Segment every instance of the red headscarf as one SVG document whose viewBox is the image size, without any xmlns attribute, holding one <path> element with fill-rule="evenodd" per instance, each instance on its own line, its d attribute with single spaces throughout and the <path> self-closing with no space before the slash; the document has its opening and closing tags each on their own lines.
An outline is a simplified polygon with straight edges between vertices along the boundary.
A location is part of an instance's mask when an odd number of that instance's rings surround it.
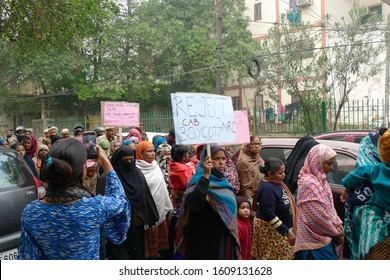
<svg viewBox="0 0 390 280">
<path fill-rule="evenodd" d="M 142 154 L 144 151 L 151 147 L 154 149 L 154 145 L 149 141 L 142 141 L 137 145 L 136 152 L 136 159 L 140 160 L 144 160 L 144 158 Z"/>
<path fill-rule="evenodd" d="M 26 135 L 26 137 L 28 137 L 31 141 L 31 148 L 27 150 L 26 148 L 26 151 L 27 155 L 31 158 L 35 157 L 37 150 L 37 142 L 36 138 L 32 135 Z"/>
</svg>

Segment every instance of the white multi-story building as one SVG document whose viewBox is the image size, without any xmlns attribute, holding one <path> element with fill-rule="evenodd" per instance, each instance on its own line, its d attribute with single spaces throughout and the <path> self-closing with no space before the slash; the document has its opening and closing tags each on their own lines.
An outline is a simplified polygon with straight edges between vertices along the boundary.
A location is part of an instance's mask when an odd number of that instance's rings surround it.
<svg viewBox="0 0 390 280">
<path fill-rule="evenodd" d="M 322 34 L 321 39 L 321 46 L 324 47 L 331 45 L 330 33 L 329 29 L 320 27 L 320 23 L 328 14 L 331 15 L 333 20 L 340 20 L 342 16 L 347 17 L 349 10 L 355 5 L 367 7 L 367 13 L 376 12 L 382 15 L 385 20 L 389 20 L 390 8 L 390 0 L 290 0 L 246 0 L 247 15 L 250 19 L 249 29 L 254 39 L 259 40 L 264 39 L 269 28 L 280 21 L 282 14 L 286 14 L 292 7 L 301 10 L 302 21 L 309 22 L 314 28 L 321 29 Z M 230 84 L 224 91 L 225 95 L 232 96 L 235 109 L 247 109 L 251 112 L 255 105 L 261 109 L 264 109 L 263 104 L 267 101 L 265 97 L 256 93 L 256 84 L 254 80 L 250 79 L 243 81 L 238 81 L 234 75 L 231 79 Z M 382 73 L 359 85 L 351 94 L 352 99 L 360 99 L 364 98 L 371 99 L 383 99 L 386 91 L 385 86 L 386 76 L 390 75 L 384 66 Z M 291 96 L 279 89 L 278 94 L 281 106 L 292 103 L 296 101 Z M 386 54 L 384 51 L 382 59 L 386 59 Z"/>
</svg>

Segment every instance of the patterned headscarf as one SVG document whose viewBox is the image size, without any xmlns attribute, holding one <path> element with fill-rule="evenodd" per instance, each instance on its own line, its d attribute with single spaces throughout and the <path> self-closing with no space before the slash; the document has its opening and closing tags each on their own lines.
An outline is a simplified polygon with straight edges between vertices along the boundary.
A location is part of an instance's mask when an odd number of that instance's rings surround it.
<svg viewBox="0 0 390 280">
<path fill-rule="evenodd" d="M 320 144 L 313 147 L 310 151 L 300 172 L 299 179 L 302 182 L 305 178 L 309 179 L 314 177 L 318 179 L 318 180 L 322 180 L 326 179 L 326 175 L 323 170 L 322 163 L 336 156 L 336 152 L 328 146 Z"/>
<path fill-rule="evenodd" d="M 338 216 L 335 208 L 331 189 L 329 184 L 326 179 L 326 175 L 323 169 L 322 163 L 336 156 L 336 152 L 326 145 L 318 144 L 311 149 L 300 172 L 298 182 L 297 207 L 297 231 L 295 247 L 296 251 L 322 248 L 330 243 L 333 237 L 338 234 L 338 227 L 342 225 L 342 222 Z M 336 246 L 336 251 L 339 258 L 343 257 L 342 256 L 343 243 Z"/>
<path fill-rule="evenodd" d="M 169 161 L 171 160 L 171 156 L 167 157 L 166 154 L 167 153 L 169 152 L 170 153 L 172 147 L 168 144 L 164 143 L 162 145 L 161 143 L 156 151 L 156 160 L 164 176 L 164 179 L 167 185 L 168 190 L 170 190 L 169 173 Z"/>
</svg>

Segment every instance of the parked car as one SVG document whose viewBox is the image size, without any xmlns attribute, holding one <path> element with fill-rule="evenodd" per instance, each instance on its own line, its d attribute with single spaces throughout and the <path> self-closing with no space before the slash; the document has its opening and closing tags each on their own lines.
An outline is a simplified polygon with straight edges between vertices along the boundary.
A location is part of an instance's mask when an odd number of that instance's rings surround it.
<svg viewBox="0 0 390 280">
<path fill-rule="evenodd" d="M 17 248 L 20 242 L 21 230 L 20 225 L 22 212 L 25 206 L 32 201 L 38 198 L 38 195 L 44 190 L 39 181 L 34 176 L 27 164 L 19 154 L 13 149 L 0 147 L 0 260 L 7 260 L 16 259 L 17 255 Z"/>
<path fill-rule="evenodd" d="M 317 139 L 332 140 L 343 141 L 356 143 L 360 143 L 360 142 L 366 135 L 372 131 L 373 130 L 343 130 L 339 131 L 336 131 L 323 133 L 313 136 L 313 138 Z"/>
</svg>

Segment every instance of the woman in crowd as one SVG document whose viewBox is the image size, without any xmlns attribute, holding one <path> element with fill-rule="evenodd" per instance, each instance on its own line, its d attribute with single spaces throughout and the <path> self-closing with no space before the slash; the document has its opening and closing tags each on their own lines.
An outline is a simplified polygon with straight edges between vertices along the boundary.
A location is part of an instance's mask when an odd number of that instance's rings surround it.
<svg viewBox="0 0 390 280">
<path fill-rule="evenodd" d="M 177 222 L 179 215 L 182 199 L 188 183 L 195 172 L 186 164 L 190 160 L 191 156 L 190 147 L 183 145 L 174 145 L 171 150 L 171 155 L 172 159 L 169 164 L 169 178 L 171 190 L 171 196 L 173 207 L 172 216 L 170 220 L 169 230 L 170 244 L 170 249 L 173 253 L 180 240 L 180 235 L 177 229 Z"/>
<path fill-rule="evenodd" d="M 9 147 L 9 145 L 8 141 L 4 139 L 0 139 L 0 145 L 3 147 Z"/>
<path fill-rule="evenodd" d="M 107 157 L 110 158 L 110 142 L 106 139 L 101 139 L 103 140 L 98 141 L 98 145 L 103 149 L 106 154 Z"/>
<path fill-rule="evenodd" d="M 26 151 L 24 145 L 20 143 L 15 143 L 11 148 L 15 149 L 22 158 L 23 158 L 30 168 L 30 169 L 35 177 L 38 178 L 38 174 L 36 170 L 34 161 L 26 154 Z"/>
<path fill-rule="evenodd" d="M 123 145 L 114 153 L 111 159 L 111 162 L 123 186 L 126 196 L 131 204 L 131 224 L 127 234 L 126 240 L 122 244 L 117 245 L 109 241 L 107 243 L 107 259 L 123 260 L 128 259 L 137 260 L 141 260 L 145 259 L 145 250 L 144 227 L 151 227 L 155 225 L 159 219 L 157 208 L 144 176 L 142 172 L 136 167 L 136 155 L 135 150 Z"/>
<path fill-rule="evenodd" d="M 286 175 L 284 179 L 284 182 L 287 186 L 292 194 L 295 195 L 298 187 L 298 176 L 301 169 L 309 152 L 312 147 L 319 143 L 310 136 L 304 136 L 298 140 L 289 156 L 286 161 L 285 172 Z"/>
<path fill-rule="evenodd" d="M 39 148 L 36 153 L 36 155 L 33 159 L 38 176 L 39 176 L 40 171 L 42 163 L 43 160 L 49 151 L 49 149 L 47 145 L 41 144 L 39 147 Z"/>
<path fill-rule="evenodd" d="M 364 182 L 363 184 L 359 184 L 357 188 L 352 191 L 344 192 L 341 198 L 344 203 L 345 201 L 345 212 L 344 221 L 345 237 L 347 238 L 351 253 L 350 256 L 351 259 L 362 259 L 360 240 L 361 227 L 360 214 L 360 208 L 368 202 L 371 197 L 374 190 L 372 184 L 368 182 Z M 380 131 L 373 131 L 363 138 L 360 144 L 356 163 L 356 167 L 367 165 L 376 165 L 382 162 L 378 151 L 378 142 L 380 135 Z"/>
<path fill-rule="evenodd" d="M 99 259 L 100 241 L 100 228 L 104 223 L 104 233 L 108 240 L 118 244 L 124 242 L 130 223 L 130 206 L 125 194 L 121 183 L 104 152 L 98 145 L 98 163 L 103 167 L 107 178 L 104 196 L 91 197 L 91 193 L 82 186 L 82 179 L 86 174 L 86 152 L 83 144 L 74 139 L 64 139 L 54 144 L 41 168 L 41 180 L 47 183 L 46 196 L 40 200 L 36 200 L 27 205 L 23 212 L 21 223 L 22 234 L 18 252 L 18 259 Z"/>
<path fill-rule="evenodd" d="M 359 259 L 390 259 L 390 129 L 381 129 L 379 133 L 378 146 L 378 151 L 381 161 L 379 164 L 369 164 L 361 165 L 344 177 L 342 182 L 348 193 L 348 205 L 353 198 L 357 199 L 361 202 L 365 200 L 364 194 L 372 194 L 368 199 L 367 203 L 356 208 L 356 214 L 353 218 L 354 226 L 352 249 L 354 249 L 355 257 Z M 354 196 L 362 192 L 362 196 Z M 357 192 L 354 191 L 360 188 Z"/>
<path fill-rule="evenodd" d="M 136 155 L 136 165 L 144 175 L 158 210 L 159 215 L 159 219 L 155 226 L 146 231 L 145 242 L 145 250 L 146 258 L 152 259 L 163 258 L 167 258 L 169 246 L 168 241 L 168 225 L 167 214 L 173 209 L 162 172 L 155 159 L 155 152 L 153 144 L 148 141 L 143 141 L 137 146 Z"/>
<path fill-rule="evenodd" d="M 305 260 L 322 260 L 331 259 L 335 260 L 342 257 L 344 235 L 344 231 L 342 223 L 335 210 L 333 198 L 330 186 L 326 178 L 326 174 L 332 170 L 336 157 L 336 152 L 326 145 L 318 144 L 312 148 L 307 156 L 299 175 L 298 183 L 297 204 L 297 230 L 295 247 L 296 255 L 296 259 Z"/>
<path fill-rule="evenodd" d="M 158 147 L 156 151 L 156 160 L 160 168 L 164 178 L 167 188 L 169 195 L 171 192 L 171 190 L 169 176 L 169 165 L 171 158 L 171 146 L 165 143 L 161 143 Z"/>
<path fill-rule="evenodd" d="M 127 139 L 131 139 L 129 138 L 134 136 L 137 137 L 139 144 L 142 140 L 143 142 L 142 137 L 140 131 L 136 128 L 131 128 L 128 133 L 127 138 Z"/>
<path fill-rule="evenodd" d="M 23 138 L 22 143 L 25 148 L 26 153 L 29 157 L 33 159 L 36 155 L 37 150 L 38 146 L 37 141 L 34 136 L 33 137 L 30 133 Z"/>
<path fill-rule="evenodd" d="M 262 260 L 289 260 L 293 259 L 294 255 L 295 230 L 294 226 L 295 210 L 295 204 L 294 199 L 287 186 L 283 183 L 285 167 L 282 161 L 276 158 L 270 158 L 265 161 L 265 165 L 261 168 L 261 172 L 265 175 L 259 185 L 257 193 L 257 200 L 259 204 L 254 222 L 254 232 L 252 248 L 252 256 L 257 259 Z"/>
<path fill-rule="evenodd" d="M 138 139 L 137 137 L 133 136 L 128 139 L 127 139 L 122 142 L 122 146 L 126 145 L 130 147 L 132 149 L 136 150 L 137 145 L 139 144 Z"/>
<path fill-rule="evenodd" d="M 167 144 L 167 142 L 166 138 L 162 137 L 158 137 L 158 139 L 157 137 L 153 143 L 156 153 L 157 151 L 159 146 L 164 143 Z"/>
<path fill-rule="evenodd" d="M 115 152 L 122 144 L 122 142 L 118 140 L 113 140 L 112 142 L 111 140 L 110 147 L 110 156 L 112 156 Z"/>
<path fill-rule="evenodd" d="M 256 199 L 255 195 L 257 191 L 258 185 L 264 175 L 260 171 L 260 167 L 264 165 L 264 160 L 260 157 L 261 145 L 262 145 L 260 137 L 257 135 L 250 135 L 250 142 L 242 147 L 237 161 L 236 168 L 238 173 L 240 184 L 240 190 L 239 195 L 244 196 L 249 198 L 252 205 L 252 209 L 256 211 L 257 207 Z"/>
<path fill-rule="evenodd" d="M 210 145 L 211 156 L 207 156 L 207 148 L 202 154 L 201 159 L 198 164 L 198 168 L 195 174 L 191 179 L 189 183 L 183 199 L 179 220 L 179 228 L 182 236 L 175 258 L 183 258 L 189 260 L 205 259 L 207 260 L 218 259 L 227 260 L 240 258 L 237 219 L 237 210 L 236 201 L 232 186 L 228 182 L 225 174 L 226 160 L 226 155 L 222 146 L 216 145 Z"/>
<path fill-rule="evenodd" d="M 240 191 L 240 186 L 239 177 L 236 166 L 232 159 L 231 160 L 231 155 L 229 150 L 227 146 L 223 147 L 225 148 L 227 160 L 226 165 L 226 169 L 225 171 L 228 181 L 233 187 L 235 195 L 238 195 Z"/>
</svg>

